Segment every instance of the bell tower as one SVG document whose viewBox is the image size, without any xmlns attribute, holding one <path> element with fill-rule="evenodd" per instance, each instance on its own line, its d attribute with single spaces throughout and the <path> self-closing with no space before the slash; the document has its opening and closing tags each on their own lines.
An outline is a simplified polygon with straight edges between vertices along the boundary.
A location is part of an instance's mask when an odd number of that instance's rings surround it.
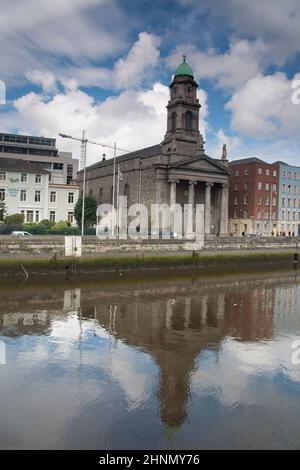
<svg viewBox="0 0 300 470">
<path fill-rule="evenodd" d="M 184 54 L 183 61 L 176 69 L 173 80 L 169 87 L 170 89 L 170 99 L 167 106 L 167 130 L 162 145 L 165 153 L 181 153 L 193 156 L 204 154 L 204 144 L 202 136 L 199 131 L 199 111 L 201 106 L 197 97 L 197 91 L 198 85 L 194 79 L 193 71 L 187 63 Z"/>
</svg>

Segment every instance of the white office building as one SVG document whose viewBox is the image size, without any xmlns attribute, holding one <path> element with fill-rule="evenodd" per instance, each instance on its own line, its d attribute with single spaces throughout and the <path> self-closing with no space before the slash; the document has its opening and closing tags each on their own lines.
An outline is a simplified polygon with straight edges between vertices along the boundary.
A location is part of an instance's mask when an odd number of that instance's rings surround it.
<svg viewBox="0 0 300 470">
<path fill-rule="evenodd" d="M 61 220 L 68 221 L 73 225 L 76 225 L 74 217 L 74 208 L 78 198 L 79 192 L 79 187 L 74 184 L 66 184 L 56 180 L 55 173 L 47 169 L 41 164 L 14 158 L 8 158 L 0 157 L 0 200 L 5 202 L 7 215 L 18 213 L 23 214 L 25 223 L 37 223 L 44 219 L 47 219 L 53 222 L 57 222 Z"/>
</svg>

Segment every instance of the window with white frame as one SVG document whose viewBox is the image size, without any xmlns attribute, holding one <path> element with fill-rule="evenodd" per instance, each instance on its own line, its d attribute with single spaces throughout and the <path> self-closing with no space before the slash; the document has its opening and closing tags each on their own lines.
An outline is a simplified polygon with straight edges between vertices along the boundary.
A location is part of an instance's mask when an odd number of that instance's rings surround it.
<svg viewBox="0 0 300 470">
<path fill-rule="evenodd" d="M 277 175 L 277 171 L 275 170 L 273 170 L 273 177 L 276 177 Z"/>
<path fill-rule="evenodd" d="M 35 214 L 35 222 L 38 223 L 39 221 L 39 211 L 36 211 Z"/>
<path fill-rule="evenodd" d="M 72 224 L 73 224 L 74 220 L 74 213 L 72 212 L 68 212 L 68 222 Z"/>
<path fill-rule="evenodd" d="M 50 191 L 50 202 L 52 203 L 56 203 L 56 191 Z"/>
<path fill-rule="evenodd" d="M 270 170 L 268 169 L 267 168 L 265 172 L 266 176 L 269 176 L 270 174 Z"/>
<path fill-rule="evenodd" d="M 27 182 L 27 173 L 21 173 L 21 182 Z"/>
<path fill-rule="evenodd" d="M 74 203 L 74 194 L 73 192 L 69 192 L 68 195 L 68 203 Z"/>
<path fill-rule="evenodd" d="M 33 218 L 34 212 L 30 210 L 29 209 L 26 213 L 26 222 L 29 223 L 33 223 Z"/>
<path fill-rule="evenodd" d="M 41 174 L 36 174 L 35 177 L 35 183 L 40 184 L 41 182 Z"/>
<path fill-rule="evenodd" d="M 2 171 L 0 173 L 0 181 L 6 181 L 6 172 Z"/>
<path fill-rule="evenodd" d="M 41 202 L 41 192 L 40 190 L 36 190 L 35 193 L 35 202 Z"/>
<path fill-rule="evenodd" d="M 50 211 L 50 214 L 49 219 L 51 222 L 55 222 L 56 220 L 56 212 L 54 211 Z"/>
<path fill-rule="evenodd" d="M 236 196 L 234 199 L 234 205 L 238 205 L 238 199 Z"/>
<path fill-rule="evenodd" d="M 4 201 L 5 199 L 5 188 L 1 188 L 0 191 L 0 201 Z"/>
<path fill-rule="evenodd" d="M 265 186 L 265 190 L 268 191 L 270 190 L 270 186 L 269 183 L 266 183 Z"/>
<path fill-rule="evenodd" d="M 27 199 L 27 190 L 23 189 L 21 189 L 20 192 L 20 201 L 25 202 Z"/>
<path fill-rule="evenodd" d="M 262 190 L 262 182 L 258 182 L 258 190 Z"/>
<path fill-rule="evenodd" d="M 261 175 L 262 175 L 262 168 L 258 168 L 258 174 Z"/>
</svg>

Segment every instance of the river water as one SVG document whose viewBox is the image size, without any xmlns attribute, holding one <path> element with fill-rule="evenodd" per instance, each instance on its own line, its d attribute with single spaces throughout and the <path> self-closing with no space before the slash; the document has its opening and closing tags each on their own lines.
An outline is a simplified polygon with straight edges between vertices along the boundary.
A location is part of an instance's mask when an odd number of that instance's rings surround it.
<svg viewBox="0 0 300 470">
<path fill-rule="evenodd" d="M 84 281 L 75 283 L 8 285 L 1 285 L 0 341 L 0 367 L 0 448 L 13 449 L 160 449 L 273 448 L 277 449 L 300 448 L 300 356 L 295 341 L 300 341 L 300 277 L 296 275 L 275 276 L 253 276 L 249 279 L 239 275 L 221 279 L 177 278 L 127 279 L 120 281 Z"/>
</svg>

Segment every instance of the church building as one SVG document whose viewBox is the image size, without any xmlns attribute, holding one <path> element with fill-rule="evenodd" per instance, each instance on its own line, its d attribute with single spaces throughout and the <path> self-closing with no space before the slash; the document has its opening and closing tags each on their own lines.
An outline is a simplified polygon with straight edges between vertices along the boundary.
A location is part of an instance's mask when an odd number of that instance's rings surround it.
<svg viewBox="0 0 300 470">
<path fill-rule="evenodd" d="M 113 185 L 114 163 L 113 159 L 101 161 L 86 168 L 86 194 L 94 197 L 98 203 L 112 203 L 114 194 L 116 208 L 117 186 L 119 190 L 119 195 L 126 195 L 128 199 L 128 206 L 137 203 L 145 204 L 148 208 L 152 204 L 204 204 L 205 230 L 205 236 L 214 235 L 226 236 L 228 229 L 228 196 L 229 168 L 224 145 L 222 159 L 215 159 L 206 155 L 203 138 L 199 131 L 199 114 L 201 106 L 197 97 L 197 91 L 198 85 L 195 81 L 193 71 L 184 58 L 182 63 L 176 69 L 170 88 L 170 97 L 167 107 L 167 128 L 163 141 L 156 145 L 116 157 L 116 168 L 122 176 L 117 184 Z M 78 173 L 78 181 L 82 190 L 83 170 Z M 117 180 L 117 170 L 114 178 Z"/>
</svg>

